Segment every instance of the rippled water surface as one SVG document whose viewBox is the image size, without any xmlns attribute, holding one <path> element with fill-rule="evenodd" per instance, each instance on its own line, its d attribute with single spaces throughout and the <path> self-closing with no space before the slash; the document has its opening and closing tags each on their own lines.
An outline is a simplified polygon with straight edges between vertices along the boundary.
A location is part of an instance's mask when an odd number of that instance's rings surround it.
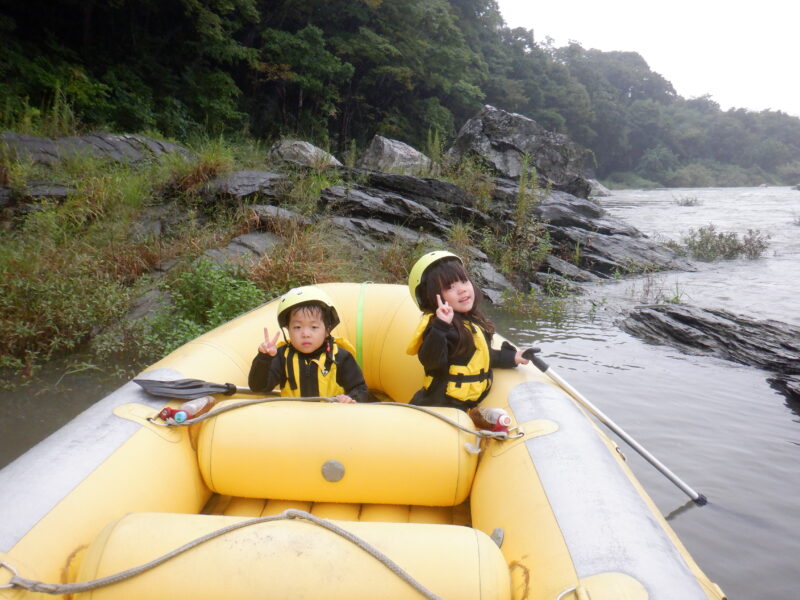
<svg viewBox="0 0 800 600">
<path fill-rule="evenodd" d="M 571 319 L 562 326 L 544 328 L 497 316 L 498 328 L 514 342 L 540 345 L 551 366 L 690 486 L 709 497 L 710 505 L 695 507 L 682 492 L 629 448 L 626 454 L 631 466 L 703 570 L 733 599 L 800 598 L 797 558 L 800 554 L 800 405 L 789 403 L 766 383 L 769 372 L 713 358 L 685 355 L 669 347 L 646 344 L 620 330 L 614 323 L 621 311 L 632 304 L 657 300 L 654 296 L 679 296 L 683 303 L 723 309 L 753 317 L 800 324 L 800 192 L 786 188 L 719 188 L 617 192 L 599 200 L 611 215 L 619 217 L 653 237 L 677 240 L 690 229 L 713 223 L 718 231 L 744 233 L 753 228 L 771 236 L 769 249 L 761 259 L 698 263 L 698 270 L 592 285 Z M 697 206 L 679 206 L 678 199 L 697 198 Z"/>
<path fill-rule="evenodd" d="M 679 297 L 683 303 L 725 309 L 759 319 L 771 318 L 800 325 L 800 311 L 796 297 L 800 287 L 800 192 L 784 188 L 720 188 L 617 192 L 599 201 L 607 211 L 655 238 L 678 240 L 690 229 L 713 223 L 719 231 L 745 232 L 752 228 L 771 235 L 770 248 L 761 259 L 698 263 L 697 270 L 592 285 L 574 307 L 573 314 L 563 325 L 544 327 L 495 314 L 499 331 L 518 344 L 540 345 L 550 365 L 675 473 L 711 501 L 706 507 L 695 507 L 677 487 L 629 449 L 626 454 L 637 475 L 703 570 L 734 600 L 758 600 L 766 598 L 800 598 L 797 562 L 800 552 L 800 405 L 791 405 L 766 383 L 767 372 L 713 358 L 684 355 L 668 347 L 646 344 L 620 330 L 614 323 L 622 309 L 636 303 L 657 301 L 660 297 Z M 120 383 L 77 377 L 66 378 L 71 391 L 28 390 L 2 395 L 3 414 L 0 418 L 0 467 L 7 463 Z M 679 206 L 678 201 L 696 197 L 697 206 Z"/>
</svg>

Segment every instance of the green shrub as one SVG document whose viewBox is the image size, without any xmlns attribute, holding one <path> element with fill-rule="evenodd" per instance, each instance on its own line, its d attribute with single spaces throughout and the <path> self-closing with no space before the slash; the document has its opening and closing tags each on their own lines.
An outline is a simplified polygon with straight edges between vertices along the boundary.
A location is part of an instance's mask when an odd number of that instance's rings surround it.
<svg viewBox="0 0 800 600">
<path fill-rule="evenodd" d="M 767 248 L 770 236 L 759 231 L 750 229 L 741 240 L 735 232 L 718 232 L 712 223 L 697 230 L 690 229 L 688 234 L 684 235 L 680 243 L 670 242 L 667 245 L 676 250 L 679 254 L 703 261 L 712 261 L 722 259 L 734 259 L 743 256 L 750 259 L 759 258 Z"/>
<path fill-rule="evenodd" d="M 52 358 L 70 353 L 90 339 L 97 329 L 118 320 L 124 312 L 128 299 L 126 289 L 111 278 L 97 273 L 92 262 L 79 260 L 52 262 L 38 260 L 23 250 L 21 252 L 7 251 L 0 254 L 0 366 L 23 369 L 30 373 L 40 364 Z"/>
<path fill-rule="evenodd" d="M 170 295 L 171 305 L 156 316 L 150 324 L 147 335 L 148 347 L 159 354 L 166 354 L 203 333 L 210 330 L 259 305 L 266 300 L 264 293 L 252 282 L 238 276 L 233 272 L 219 266 L 207 259 L 200 259 L 188 270 L 181 273 L 171 282 L 164 285 L 164 290 Z"/>
<path fill-rule="evenodd" d="M 524 292 L 517 290 L 504 290 L 502 294 L 503 301 L 502 306 L 503 312 L 518 317 L 524 317 L 538 322 L 542 321 L 558 325 L 566 320 L 568 304 L 565 296 L 557 295 L 542 294 L 534 291 Z"/>
</svg>

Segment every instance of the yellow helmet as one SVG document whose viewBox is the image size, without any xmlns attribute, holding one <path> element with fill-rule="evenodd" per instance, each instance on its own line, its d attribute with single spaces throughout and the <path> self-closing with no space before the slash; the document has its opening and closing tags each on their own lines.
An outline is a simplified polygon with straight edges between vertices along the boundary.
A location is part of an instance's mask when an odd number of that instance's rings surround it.
<svg viewBox="0 0 800 600">
<path fill-rule="evenodd" d="M 321 304 L 330 310 L 330 330 L 337 326 L 340 321 L 338 314 L 330 297 L 322 290 L 315 286 L 304 286 L 291 289 L 280 298 L 277 309 L 277 316 L 279 327 L 288 327 L 290 313 L 292 309 L 305 304 Z"/>
<path fill-rule="evenodd" d="M 419 288 L 426 270 L 440 260 L 451 257 L 455 258 L 463 264 L 463 260 L 456 255 L 448 251 L 441 250 L 427 253 L 417 260 L 409 274 L 408 284 L 411 295 L 418 307 L 422 304 L 422 300 L 419 295 Z"/>
</svg>

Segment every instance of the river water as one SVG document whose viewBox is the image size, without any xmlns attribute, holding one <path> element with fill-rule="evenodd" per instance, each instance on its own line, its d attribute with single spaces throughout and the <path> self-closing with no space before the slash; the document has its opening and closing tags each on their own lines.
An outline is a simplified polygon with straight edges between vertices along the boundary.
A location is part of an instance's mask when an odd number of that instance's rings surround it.
<svg viewBox="0 0 800 600">
<path fill-rule="evenodd" d="M 800 455 L 800 403 L 791 404 L 767 384 L 768 372 L 714 358 L 686 355 L 666 346 L 647 344 L 621 331 L 615 324 L 621 311 L 632 305 L 678 296 L 683 303 L 726 310 L 759 319 L 773 319 L 800 325 L 800 190 L 773 188 L 721 188 L 618 191 L 599 201 L 610 215 L 619 217 L 654 238 L 678 240 L 689 230 L 713 223 L 718 231 L 743 233 L 752 228 L 771 235 L 770 246 L 760 259 L 697 263 L 697 270 L 587 285 L 585 295 L 566 322 L 555 326 L 543 326 L 497 315 L 498 328 L 516 343 L 538 345 L 550 366 L 689 485 L 709 498 L 709 505 L 697 508 L 682 492 L 632 450 L 624 451 L 632 468 L 703 570 L 733 599 L 800 598 Z M 697 198 L 696 206 L 682 206 L 678 202 Z"/>
<path fill-rule="evenodd" d="M 677 240 L 690 229 L 713 223 L 719 231 L 743 233 L 752 228 L 771 235 L 770 247 L 761 259 L 698 263 L 697 270 L 588 285 L 585 296 L 575 302 L 568 318 L 557 325 L 543 325 L 495 313 L 498 330 L 515 343 L 540 346 L 549 365 L 695 490 L 709 497 L 708 506 L 696 507 L 679 489 L 621 442 L 633 470 L 703 570 L 725 590 L 731 600 L 759 600 L 765 598 L 800 598 L 797 558 L 800 554 L 800 405 L 791 405 L 767 384 L 768 372 L 718 359 L 685 355 L 668 347 L 646 344 L 620 330 L 615 323 L 621 311 L 634 304 L 678 296 L 683 303 L 727 310 L 760 319 L 771 318 L 800 325 L 800 308 L 795 297 L 800 287 L 800 191 L 775 188 L 721 188 L 618 191 L 599 201 L 607 211 L 656 238 Z M 99 379 L 93 372 L 67 374 L 54 368 L 48 381 L 0 395 L 0 468 L 120 384 L 120 380 Z M 678 204 L 690 198 L 698 200 L 693 207 Z"/>
</svg>

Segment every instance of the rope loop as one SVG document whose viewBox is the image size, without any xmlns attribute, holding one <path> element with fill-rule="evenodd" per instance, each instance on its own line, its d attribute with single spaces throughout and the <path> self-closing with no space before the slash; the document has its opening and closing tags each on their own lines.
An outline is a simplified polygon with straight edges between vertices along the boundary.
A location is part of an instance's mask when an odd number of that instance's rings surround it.
<svg viewBox="0 0 800 600">
<path fill-rule="evenodd" d="M 0 589 L 8 589 L 14 587 L 15 585 L 12 581 L 17 577 L 18 573 L 17 570 L 10 564 L 4 561 L 0 561 L 0 569 L 4 568 L 8 570 L 12 576 L 10 582 L 5 584 L 0 585 Z"/>
</svg>

